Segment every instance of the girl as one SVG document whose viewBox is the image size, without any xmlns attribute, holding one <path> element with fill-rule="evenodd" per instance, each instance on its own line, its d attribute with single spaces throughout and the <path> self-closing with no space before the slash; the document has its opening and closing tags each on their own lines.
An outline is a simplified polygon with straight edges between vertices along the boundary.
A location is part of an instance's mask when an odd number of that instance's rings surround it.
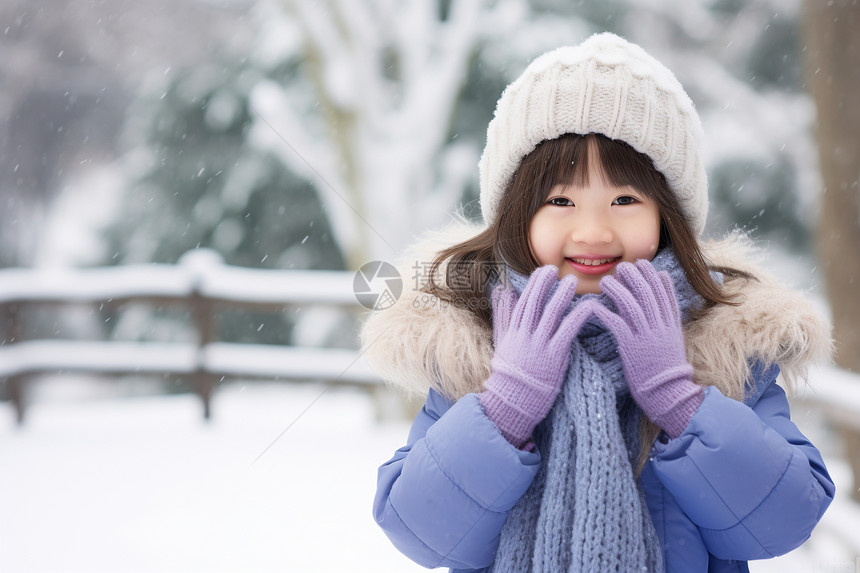
<svg viewBox="0 0 860 573">
<path fill-rule="evenodd" d="M 385 378 L 423 392 L 427 397 L 404 446 L 380 469 L 373 516 L 397 548 L 421 565 L 463 571 L 748 572 L 747 561 L 783 554 L 805 541 L 834 496 L 834 487 L 818 451 L 791 422 L 785 393 L 775 382 L 780 371 L 788 385 L 831 349 L 827 326 L 803 300 L 750 263 L 742 240 L 700 243 L 707 207 L 707 186 L 700 150 L 700 122 L 691 102 L 671 72 L 638 47 L 610 34 L 599 34 L 574 48 L 562 48 L 539 57 L 501 96 L 481 161 L 481 207 L 487 227 L 466 230 L 445 248 L 431 242 L 414 254 L 414 262 L 433 260 L 428 282 L 369 319 L 363 331 L 364 352 Z"/>
</svg>

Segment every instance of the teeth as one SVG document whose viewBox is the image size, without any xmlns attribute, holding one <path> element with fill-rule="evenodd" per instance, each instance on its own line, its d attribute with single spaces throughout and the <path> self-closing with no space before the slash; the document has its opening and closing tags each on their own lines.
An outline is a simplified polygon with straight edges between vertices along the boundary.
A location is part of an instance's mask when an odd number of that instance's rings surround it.
<svg viewBox="0 0 860 573">
<path fill-rule="evenodd" d="M 611 262 L 615 260 L 615 258 L 595 259 L 574 258 L 570 259 L 577 263 L 582 264 L 589 266 L 594 266 L 604 264 Z"/>
</svg>

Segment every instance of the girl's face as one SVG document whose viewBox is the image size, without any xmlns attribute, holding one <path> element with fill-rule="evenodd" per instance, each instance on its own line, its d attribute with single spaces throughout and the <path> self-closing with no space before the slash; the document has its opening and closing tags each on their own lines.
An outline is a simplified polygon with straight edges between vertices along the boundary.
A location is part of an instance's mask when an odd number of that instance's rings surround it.
<svg viewBox="0 0 860 573">
<path fill-rule="evenodd" d="M 607 274 L 613 274 L 618 263 L 644 259 L 651 260 L 657 252 L 660 236 L 660 218 L 656 202 L 632 187 L 614 187 L 607 183 L 599 167 L 590 165 L 588 186 L 556 185 L 529 224 L 529 244 L 532 252 L 541 265 L 551 264 L 559 267 L 559 279 L 570 274 L 577 276 L 577 294 L 600 293 L 600 279 Z"/>
</svg>

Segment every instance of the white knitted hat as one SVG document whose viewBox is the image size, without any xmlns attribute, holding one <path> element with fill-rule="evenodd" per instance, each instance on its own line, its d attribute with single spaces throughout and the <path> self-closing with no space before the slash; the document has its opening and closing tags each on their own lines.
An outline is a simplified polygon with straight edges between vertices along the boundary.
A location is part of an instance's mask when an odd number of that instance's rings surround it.
<svg viewBox="0 0 860 573">
<path fill-rule="evenodd" d="M 507 87 L 498 102 L 494 117 L 488 126 L 487 143 L 480 161 L 480 204 L 487 225 L 495 219 L 501 197 L 523 158 L 541 142 L 569 133 L 583 134 L 600 133 L 610 138 L 623 141 L 650 157 L 656 167 L 666 178 L 694 232 L 698 235 L 703 231 L 708 207 L 707 182 L 700 146 L 702 135 L 701 123 L 692 102 L 672 72 L 638 46 L 610 33 L 595 34 L 578 46 L 560 48 L 542 55 L 532 62 L 518 79 Z"/>
</svg>

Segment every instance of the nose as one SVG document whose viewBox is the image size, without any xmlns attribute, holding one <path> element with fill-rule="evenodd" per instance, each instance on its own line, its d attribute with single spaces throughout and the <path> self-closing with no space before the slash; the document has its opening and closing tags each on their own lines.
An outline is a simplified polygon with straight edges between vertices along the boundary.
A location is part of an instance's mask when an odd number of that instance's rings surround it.
<svg viewBox="0 0 860 573">
<path fill-rule="evenodd" d="M 595 215 L 586 215 L 588 216 L 578 217 L 576 221 L 572 221 L 572 226 L 570 232 L 570 237 L 572 241 L 584 244 L 604 244 L 612 242 L 614 236 L 614 232 L 609 224 L 599 216 Z"/>
</svg>

